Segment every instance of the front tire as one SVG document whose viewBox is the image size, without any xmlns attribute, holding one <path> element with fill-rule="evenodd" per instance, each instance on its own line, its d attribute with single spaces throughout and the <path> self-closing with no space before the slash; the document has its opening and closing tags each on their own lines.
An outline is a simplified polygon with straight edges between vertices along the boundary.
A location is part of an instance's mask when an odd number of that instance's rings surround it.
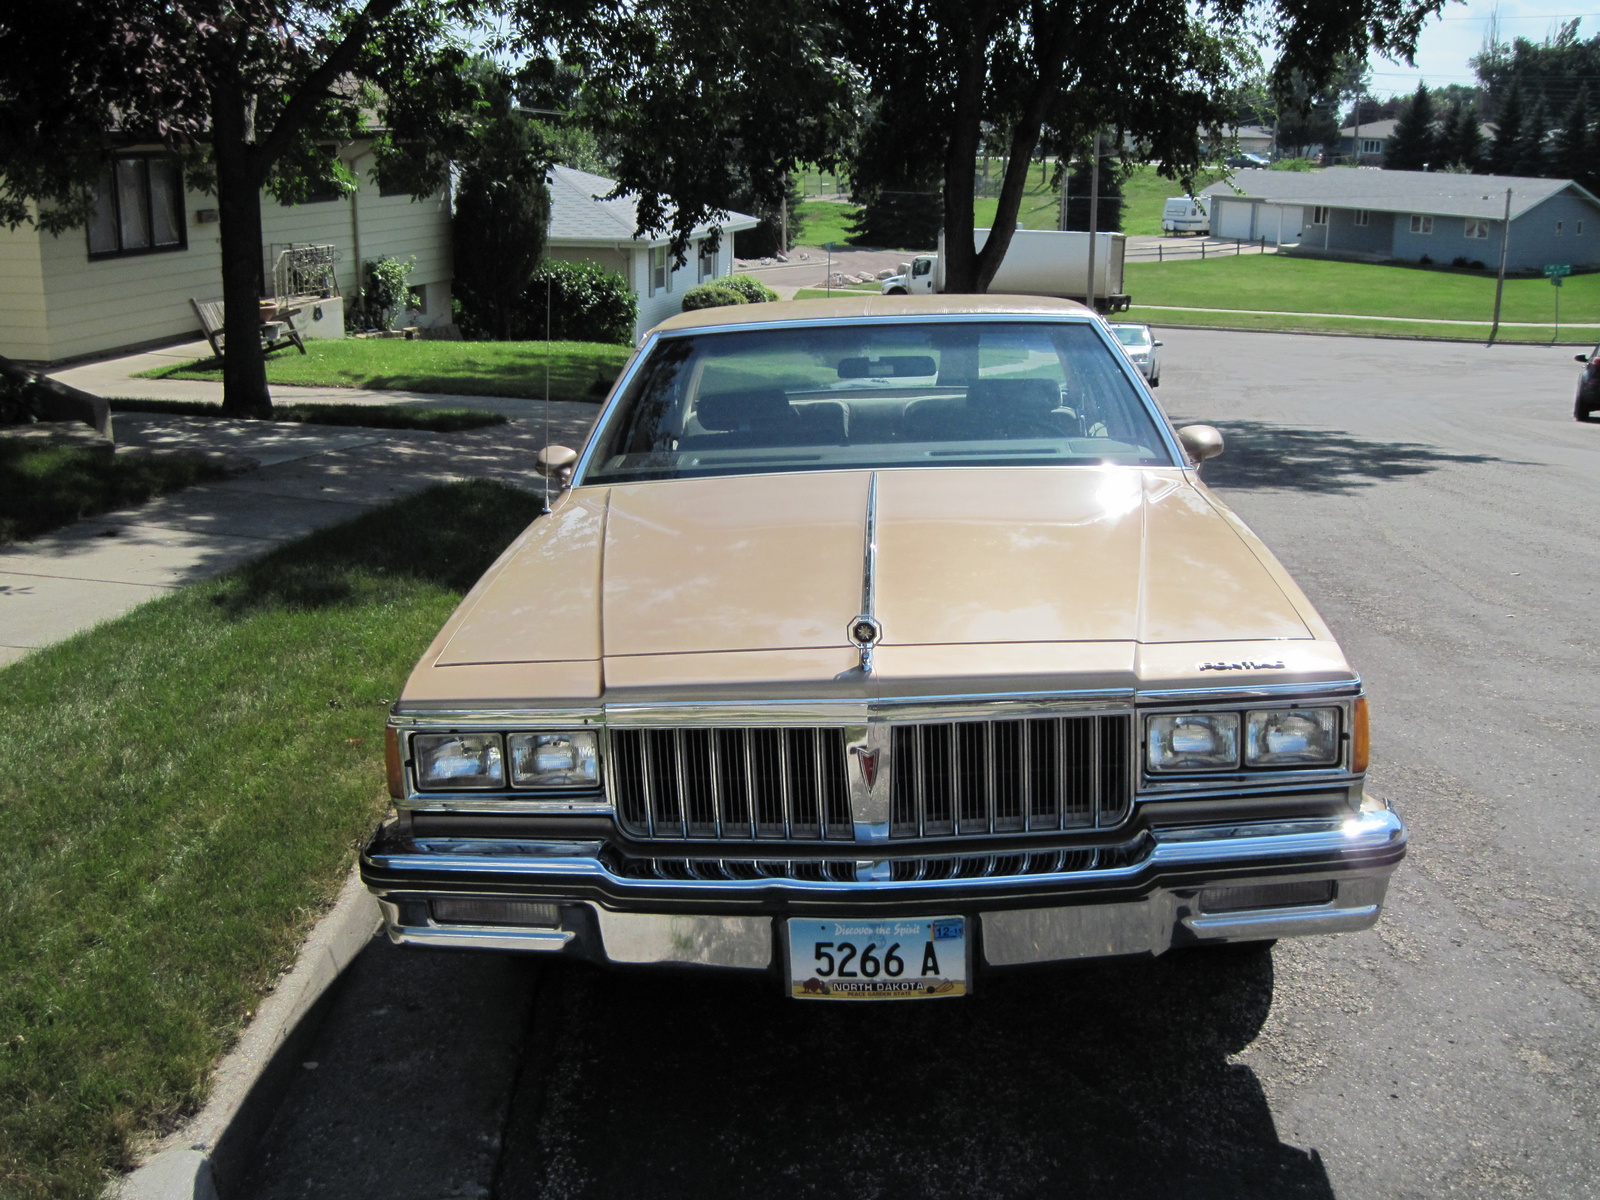
<svg viewBox="0 0 1600 1200">
<path fill-rule="evenodd" d="M 1574 418 L 1577 422 L 1588 423 L 1592 421 L 1593 408 L 1581 396 L 1575 401 Z"/>
<path fill-rule="evenodd" d="M 907 289 L 896 287 L 887 290 L 884 294 L 894 296 L 902 296 L 908 294 Z"/>
</svg>

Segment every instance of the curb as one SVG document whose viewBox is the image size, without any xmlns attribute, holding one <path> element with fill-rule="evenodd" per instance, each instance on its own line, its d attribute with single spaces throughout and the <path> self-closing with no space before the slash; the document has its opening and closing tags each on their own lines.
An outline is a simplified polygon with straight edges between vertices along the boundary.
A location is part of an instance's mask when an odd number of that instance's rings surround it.
<svg viewBox="0 0 1600 1200">
<path fill-rule="evenodd" d="M 143 1165 L 105 1190 L 106 1200 L 217 1200 L 235 1189 L 257 1142 L 270 1124 L 294 1076 L 294 1061 L 315 1035 L 326 1012 L 329 989 L 375 934 L 381 919 L 375 898 L 362 886 L 357 867 L 353 867 L 332 910 L 317 923 L 300 950 L 293 967 L 261 1005 L 236 1045 L 217 1066 L 206 1106 L 182 1128 L 164 1140 L 158 1152 Z"/>
</svg>

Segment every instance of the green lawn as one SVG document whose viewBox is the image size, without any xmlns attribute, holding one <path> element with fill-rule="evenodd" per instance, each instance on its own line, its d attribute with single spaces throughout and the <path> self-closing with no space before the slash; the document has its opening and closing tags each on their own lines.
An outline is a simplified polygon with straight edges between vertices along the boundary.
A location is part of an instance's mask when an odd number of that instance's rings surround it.
<svg viewBox="0 0 1600 1200">
<path fill-rule="evenodd" d="M 847 245 L 852 235 L 848 227 L 856 218 L 858 210 L 854 204 L 812 200 L 796 205 L 796 212 L 803 223 L 795 243 L 820 248 L 830 243 L 841 246 Z"/>
<path fill-rule="evenodd" d="M 1167 199 L 1182 196 L 1185 192 L 1180 184 L 1158 175 L 1155 166 L 1139 166 L 1123 185 L 1124 194 L 1123 233 L 1130 235 L 1161 235 L 1161 215 Z M 1203 171 L 1195 180 L 1196 193 L 1225 176 L 1226 172 L 1219 170 Z"/>
<path fill-rule="evenodd" d="M 1151 305 L 1488 321 L 1492 315 L 1495 280 L 1488 272 L 1458 271 L 1249 254 L 1233 257 L 1127 264 L 1124 284 L 1137 303 Z M 1555 289 L 1543 278 L 1506 281 L 1501 320 L 1528 322 L 1552 322 Z M 1570 277 L 1561 291 L 1561 314 L 1564 321 L 1600 321 L 1600 273 Z"/>
<path fill-rule="evenodd" d="M 480 482 L 437 488 L 296 542 L 212 582 L 196 585 L 0 669 L 0 808 L 7 820 L 0 861 L 6 920 L 0 923 L 0 1194 L 11 1200 L 95 1200 L 108 1174 L 126 1168 L 138 1140 L 170 1129 L 204 1098 L 211 1064 L 226 1050 L 340 886 L 358 847 L 385 807 L 383 715 L 417 657 L 466 589 L 538 509 L 534 496 L 502 485 Z"/>
<path fill-rule="evenodd" d="M 1491 326 L 1489 322 L 1446 325 L 1432 323 L 1315 316 L 1295 317 L 1272 313 L 1227 313 L 1183 312 L 1133 305 L 1121 319 L 1149 324 L 1157 328 L 1215 328 L 1372 337 L 1403 337 L 1438 340 L 1487 341 Z M 1502 342 L 1551 345 L 1557 340 L 1553 326 L 1502 327 L 1497 340 Z M 1560 345 L 1594 346 L 1599 330 L 1576 330 L 1563 323 L 1558 334 Z"/>
<path fill-rule="evenodd" d="M 407 405 L 319 404 L 281 404 L 273 406 L 271 421 L 349 427 L 422 430 L 436 432 L 455 432 L 505 424 L 508 418 L 503 414 L 463 408 L 438 409 Z M 212 402 L 133 399 L 113 399 L 110 404 L 114 412 L 164 414 L 216 418 L 223 417 L 221 404 Z"/>
<path fill-rule="evenodd" d="M 46 444 L 14 438 L 0 438 L 0 544 L 33 537 L 87 516 L 146 501 L 159 495 L 199 483 L 224 478 L 231 472 L 209 459 L 187 455 L 143 456 L 111 453 L 97 448 Z"/>
<path fill-rule="evenodd" d="M 388 389 L 447 394 L 537 398 L 545 396 L 545 374 L 548 361 L 550 399 L 598 401 L 602 399 L 631 352 L 628 347 L 596 343 L 562 342 L 544 342 L 474 342 L 354 338 L 309 340 L 304 356 L 292 347 L 268 355 L 267 371 L 270 384 Z M 149 378 L 221 380 L 221 363 L 208 359 L 143 373 Z"/>
</svg>

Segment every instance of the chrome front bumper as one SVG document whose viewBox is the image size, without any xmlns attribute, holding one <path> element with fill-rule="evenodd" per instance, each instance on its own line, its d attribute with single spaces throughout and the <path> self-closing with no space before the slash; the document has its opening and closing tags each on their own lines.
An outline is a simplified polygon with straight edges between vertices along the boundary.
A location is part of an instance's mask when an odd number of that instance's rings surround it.
<svg viewBox="0 0 1600 1200">
<path fill-rule="evenodd" d="M 420 840 L 393 847 L 378 839 L 363 857 L 363 877 L 381 902 L 392 941 L 424 945 L 572 953 L 619 964 L 672 963 L 761 970 L 778 962 L 782 916 L 914 909 L 973 913 L 978 919 L 983 961 L 998 966 L 1113 955 L 1159 954 L 1175 946 L 1353 931 L 1370 927 L 1380 915 L 1389 877 L 1404 854 L 1407 833 L 1397 814 L 1385 808 L 1334 818 L 1152 831 L 1150 851 L 1132 865 L 1044 875 L 911 881 L 876 880 L 838 881 L 787 879 L 645 881 L 613 873 L 599 857 L 600 842 Z M 534 896 L 555 902 L 561 916 L 550 926 L 440 925 L 427 915 L 428 896 Z M 1333 885 L 1326 902 L 1224 912 L 1202 912 L 1199 894 L 1207 889 L 1323 882 Z"/>
</svg>

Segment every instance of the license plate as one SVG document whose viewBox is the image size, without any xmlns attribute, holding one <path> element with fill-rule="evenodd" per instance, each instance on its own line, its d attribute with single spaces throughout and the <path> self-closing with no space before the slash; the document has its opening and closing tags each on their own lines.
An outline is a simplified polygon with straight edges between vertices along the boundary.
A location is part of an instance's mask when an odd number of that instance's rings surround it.
<svg viewBox="0 0 1600 1200">
<path fill-rule="evenodd" d="M 968 963 L 966 918 L 959 917 L 884 919 L 792 919 L 788 920 L 789 978 L 791 996 L 803 999 L 861 1000 L 897 1000 L 957 997 L 967 994 Z"/>
</svg>

